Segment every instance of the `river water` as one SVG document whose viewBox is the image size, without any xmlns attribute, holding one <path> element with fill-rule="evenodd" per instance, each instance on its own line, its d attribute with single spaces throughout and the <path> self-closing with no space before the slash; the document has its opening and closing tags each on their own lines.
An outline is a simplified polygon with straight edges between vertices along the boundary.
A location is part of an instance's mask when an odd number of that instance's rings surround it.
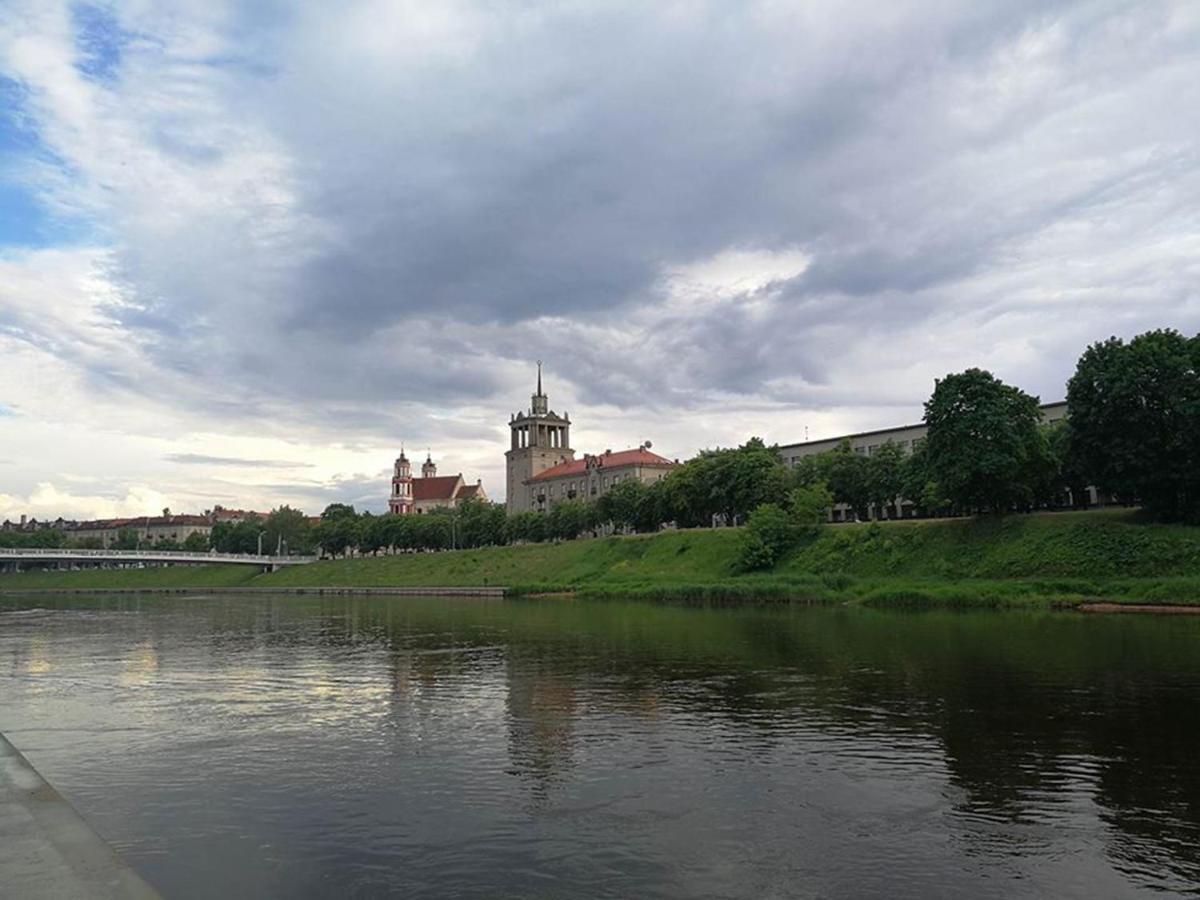
<svg viewBox="0 0 1200 900">
<path fill-rule="evenodd" d="M 847 608 L 691 609 L 638 604 L 450 599 L 196 596 L 161 598 L 0 598 L 0 728 L 140 872 L 169 897 L 457 896 L 462 897 L 1125 897 L 1200 892 L 1200 618 L 1008 613 L 886 612 Z"/>
</svg>

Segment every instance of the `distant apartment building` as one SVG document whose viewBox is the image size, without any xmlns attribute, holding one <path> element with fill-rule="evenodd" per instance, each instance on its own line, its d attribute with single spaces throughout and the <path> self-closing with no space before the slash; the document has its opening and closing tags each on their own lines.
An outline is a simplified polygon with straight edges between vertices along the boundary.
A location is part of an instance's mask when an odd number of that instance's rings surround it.
<svg viewBox="0 0 1200 900">
<path fill-rule="evenodd" d="M 167 540 L 183 543 L 192 534 L 198 533 L 208 537 L 211 533 L 213 522 L 211 515 L 173 515 L 168 512 L 158 516 L 144 516 L 80 522 L 66 529 L 67 536 L 74 541 L 98 541 L 101 547 L 106 549 L 116 543 L 122 532 L 134 532 L 139 542 L 151 545 Z"/>
<path fill-rule="evenodd" d="M 928 426 L 922 423 L 843 435 L 781 446 L 779 452 L 785 463 L 792 468 L 803 458 L 834 450 L 844 441 L 848 442 L 853 452 L 869 457 L 889 442 L 895 443 L 903 453 L 909 454 L 927 438 Z M 916 505 L 908 500 L 899 497 L 894 505 L 884 510 L 870 510 L 873 516 L 891 518 L 908 518 L 916 516 Z M 1067 402 L 1062 401 L 1040 405 L 1042 422 L 1049 425 L 1065 420 L 1067 413 Z M 832 512 L 833 521 L 845 521 L 854 518 L 854 512 L 840 503 Z M 1088 503 L 1095 503 L 1098 499 L 1094 488 L 1089 488 Z"/>
</svg>

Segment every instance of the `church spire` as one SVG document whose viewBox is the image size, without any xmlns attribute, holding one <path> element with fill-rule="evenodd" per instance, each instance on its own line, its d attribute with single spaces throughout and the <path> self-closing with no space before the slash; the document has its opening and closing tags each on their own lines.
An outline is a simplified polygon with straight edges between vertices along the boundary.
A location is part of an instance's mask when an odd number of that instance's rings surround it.
<svg viewBox="0 0 1200 900">
<path fill-rule="evenodd" d="M 548 411 L 548 399 L 543 391 L 542 380 L 542 363 L 539 359 L 537 362 L 537 386 L 536 391 L 532 398 L 531 413 L 536 416 L 542 415 L 546 415 Z"/>
</svg>

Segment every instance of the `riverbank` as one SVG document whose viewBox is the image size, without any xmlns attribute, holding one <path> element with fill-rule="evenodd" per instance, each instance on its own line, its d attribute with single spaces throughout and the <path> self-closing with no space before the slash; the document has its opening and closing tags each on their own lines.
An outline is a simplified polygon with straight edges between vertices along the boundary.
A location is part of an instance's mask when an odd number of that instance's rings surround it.
<svg viewBox="0 0 1200 900">
<path fill-rule="evenodd" d="M 160 896 L 117 856 L 53 787 L 49 785 L 24 757 L 4 736 L 0 734 L 0 833 L 5 837 L 0 843 L 0 882 L 4 896 L 33 898 L 40 897 L 67 900 L 102 898 L 113 900 L 151 900 Z"/>
<path fill-rule="evenodd" d="M 1147 523 L 1126 510 L 967 519 L 831 526 L 768 573 L 735 574 L 739 533 L 737 529 L 699 530 L 430 554 L 407 554 L 328 561 L 264 574 L 234 566 L 34 573 L 0 576 L 0 590 L 57 589 L 286 589 L 506 588 L 513 594 L 569 593 L 589 599 L 625 598 L 675 602 L 753 602 L 776 601 L 844 602 L 894 606 L 1076 606 L 1086 602 L 1200 605 L 1200 529 Z"/>
</svg>

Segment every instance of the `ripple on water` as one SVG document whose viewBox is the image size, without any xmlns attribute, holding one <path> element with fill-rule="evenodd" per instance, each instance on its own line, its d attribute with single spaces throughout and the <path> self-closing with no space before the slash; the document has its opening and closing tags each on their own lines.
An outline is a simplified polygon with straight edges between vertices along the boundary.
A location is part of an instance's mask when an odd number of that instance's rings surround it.
<svg viewBox="0 0 1200 900">
<path fill-rule="evenodd" d="M 1200 653 L 1185 653 L 1180 642 L 1200 638 L 1194 623 L 1138 623 L 999 615 L 890 615 L 842 610 L 677 610 L 628 604 L 478 603 L 447 600 L 213 597 L 166 601 L 74 598 L 6 609 L 0 632 L 0 724 L 97 827 L 170 896 L 372 894 L 491 896 L 1116 896 L 1200 887 L 1198 729 L 1191 702 L 1200 683 Z"/>
</svg>

